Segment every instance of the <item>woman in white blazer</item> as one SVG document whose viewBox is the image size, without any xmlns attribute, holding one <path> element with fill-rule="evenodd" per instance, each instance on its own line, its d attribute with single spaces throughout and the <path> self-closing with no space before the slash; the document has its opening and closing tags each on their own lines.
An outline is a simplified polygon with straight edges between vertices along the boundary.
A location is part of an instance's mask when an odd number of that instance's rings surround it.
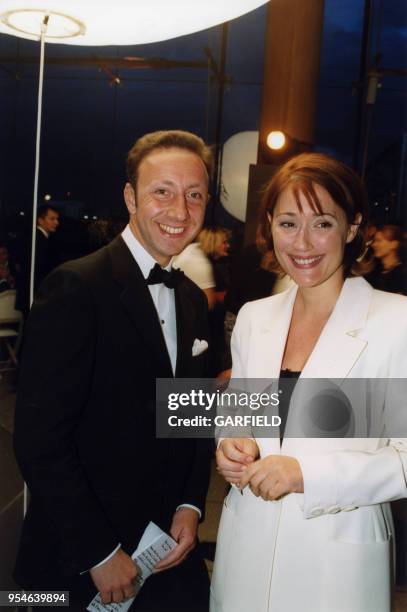
<svg viewBox="0 0 407 612">
<path fill-rule="evenodd" d="M 285 369 L 302 378 L 334 379 L 356 391 L 358 406 L 366 406 L 357 438 L 290 438 L 295 428 L 295 390 L 292 398 L 282 442 L 277 438 L 222 438 L 217 451 L 218 469 L 232 486 L 224 505 L 219 531 L 211 591 L 211 612 L 372 612 L 390 612 L 393 532 L 389 501 L 407 496 L 406 396 L 402 393 L 407 373 L 407 297 L 376 291 L 361 276 L 357 260 L 363 251 L 366 222 L 366 196 L 358 176 L 341 163 L 323 154 L 304 153 L 287 162 L 273 177 L 264 196 L 261 228 L 266 247 L 273 252 L 275 264 L 294 279 L 296 286 L 279 295 L 246 304 L 239 313 L 232 339 L 233 378 L 279 379 Z M 381 431 L 391 421 L 390 437 L 367 437 L 373 425 Z M 375 379 L 404 379 L 400 385 L 375 385 Z M 369 385 L 359 384 L 348 385 L 354 378 L 369 379 Z"/>
</svg>

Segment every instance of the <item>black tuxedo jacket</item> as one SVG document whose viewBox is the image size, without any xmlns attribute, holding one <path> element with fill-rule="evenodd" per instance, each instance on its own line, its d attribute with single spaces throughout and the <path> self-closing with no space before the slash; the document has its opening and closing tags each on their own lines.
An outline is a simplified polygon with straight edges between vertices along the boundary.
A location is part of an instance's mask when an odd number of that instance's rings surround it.
<svg viewBox="0 0 407 612">
<path fill-rule="evenodd" d="M 32 588 L 50 574 L 73 575 L 88 569 L 105 558 L 119 542 L 128 553 L 132 553 L 149 520 L 153 520 L 167 530 L 177 506 L 183 503 L 193 504 L 203 511 L 209 476 L 210 447 L 205 440 L 156 440 L 155 435 L 155 378 L 172 376 L 170 361 L 158 317 L 147 286 L 139 268 L 122 238 L 118 237 L 110 245 L 82 259 L 66 263 L 49 275 L 41 287 L 29 318 L 21 368 L 15 423 L 15 450 L 18 462 L 31 494 L 30 506 L 25 519 L 15 575 L 20 585 Z M 182 377 L 204 376 L 206 353 L 192 358 L 193 340 L 208 338 L 205 295 L 185 276 L 175 290 L 178 344 L 176 375 Z"/>
<path fill-rule="evenodd" d="M 41 230 L 37 228 L 36 231 L 36 250 L 35 263 L 34 284 L 34 288 L 37 289 L 43 280 L 51 270 L 50 256 L 49 243 L 49 237 L 47 238 Z"/>
</svg>

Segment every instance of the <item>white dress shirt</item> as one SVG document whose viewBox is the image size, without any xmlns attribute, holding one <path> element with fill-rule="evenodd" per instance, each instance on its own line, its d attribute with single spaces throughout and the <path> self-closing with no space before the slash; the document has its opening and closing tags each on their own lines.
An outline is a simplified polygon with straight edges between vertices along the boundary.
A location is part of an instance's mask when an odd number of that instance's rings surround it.
<svg viewBox="0 0 407 612">
<path fill-rule="evenodd" d="M 173 372 L 175 374 L 177 354 L 177 343 L 176 322 L 175 299 L 174 290 L 167 287 L 162 283 L 147 286 L 149 290 L 159 318 L 170 359 Z M 128 224 L 122 234 L 122 237 L 137 263 L 145 279 L 147 279 L 151 270 L 157 262 L 144 248 L 136 238 L 131 230 Z M 164 268 L 170 272 L 172 261 Z"/>
</svg>

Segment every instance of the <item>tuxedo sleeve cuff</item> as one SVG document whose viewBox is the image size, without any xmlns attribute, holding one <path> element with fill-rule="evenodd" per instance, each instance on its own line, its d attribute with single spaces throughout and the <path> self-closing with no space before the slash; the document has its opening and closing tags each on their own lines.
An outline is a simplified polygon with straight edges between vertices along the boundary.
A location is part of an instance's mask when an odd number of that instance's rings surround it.
<svg viewBox="0 0 407 612">
<path fill-rule="evenodd" d="M 91 570 L 90 569 L 94 569 L 102 565 L 112 558 L 117 551 L 121 548 L 121 543 L 119 543 L 113 551 L 105 558 L 97 564 L 88 570 L 86 570 L 83 572 L 81 572 L 81 575 L 86 573 Z"/>
</svg>

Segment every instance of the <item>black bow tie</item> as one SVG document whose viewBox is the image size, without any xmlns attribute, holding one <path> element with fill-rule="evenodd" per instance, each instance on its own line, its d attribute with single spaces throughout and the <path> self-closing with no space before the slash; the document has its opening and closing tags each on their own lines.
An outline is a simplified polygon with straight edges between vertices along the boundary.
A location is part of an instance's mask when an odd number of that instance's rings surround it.
<svg viewBox="0 0 407 612">
<path fill-rule="evenodd" d="M 175 287 L 180 281 L 185 274 L 180 270 L 172 268 L 168 271 L 164 269 L 157 263 L 150 271 L 149 275 L 147 279 L 147 284 L 151 285 L 163 283 L 167 287 L 171 289 Z"/>
</svg>

